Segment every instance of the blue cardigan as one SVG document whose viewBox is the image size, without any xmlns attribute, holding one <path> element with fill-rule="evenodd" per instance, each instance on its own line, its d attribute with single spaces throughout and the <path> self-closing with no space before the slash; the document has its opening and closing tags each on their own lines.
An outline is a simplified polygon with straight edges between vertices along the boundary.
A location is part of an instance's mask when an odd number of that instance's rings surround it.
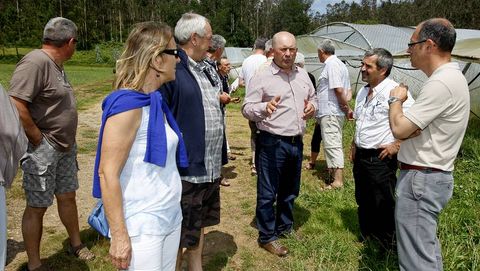
<svg viewBox="0 0 480 271">
<path fill-rule="evenodd" d="M 179 53 L 180 61 L 176 66 L 176 80 L 163 85 L 160 89 L 163 97 L 166 101 L 170 108 L 182 133 L 188 156 L 189 168 L 179 168 L 179 172 L 181 176 L 203 176 L 207 175 L 205 164 L 205 121 L 201 90 L 194 76 L 191 72 L 188 66 L 188 57 L 185 52 L 179 48 Z"/>
<path fill-rule="evenodd" d="M 108 118 L 116 114 L 145 106 L 150 105 L 150 111 L 148 123 L 146 151 L 144 161 L 159 166 L 164 167 L 166 163 L 167 151 L 167 141 L 164 123 L 164 115 L 171 128 L 175 131 L 179 139 L 177 150 L 177 167 L 188 167 L 188 162 L 185 147 L 180 131 L 173 117 L 166 104 L 163 100 L 161 94 L 157 91 L 149 94 L 145 94 L 140 92 L 124 89 L 113 92 L 105 98 L 102 104 L 102 121 L 99 134 L 96 157 L 94 166 L 93 189 L 92 193 L 94 197 L 101 198 L 101 190 L 98 170 L 101 156 L 101 150 L 104 127 Z"/>
</svg>

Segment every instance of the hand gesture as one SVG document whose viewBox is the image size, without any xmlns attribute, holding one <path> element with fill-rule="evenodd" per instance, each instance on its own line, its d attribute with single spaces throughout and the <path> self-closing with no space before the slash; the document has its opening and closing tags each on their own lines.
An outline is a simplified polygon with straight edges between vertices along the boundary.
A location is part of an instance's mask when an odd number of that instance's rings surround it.
<svg viewBox="0 0 480 271">
<path fill-rule="evenodd" d="M 271 101 L 267 103 L 266 108 L 267 116 L 271 116 L 272 113 L 276 111 L 278 105 L 280 100 L 280 96 L 275 96 Z"/>
</svg>

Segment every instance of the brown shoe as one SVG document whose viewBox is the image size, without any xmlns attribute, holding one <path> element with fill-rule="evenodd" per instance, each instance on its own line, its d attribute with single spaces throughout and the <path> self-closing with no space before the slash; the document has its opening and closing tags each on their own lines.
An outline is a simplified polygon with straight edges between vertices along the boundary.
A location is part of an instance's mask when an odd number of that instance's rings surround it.
<svg viewBox="0 0 480 271">
<path fill-rule="evenodd" d="M 265 244 L 259 244 L 259 246 L 271 253 L 280 257 L 284 257 L 287 256 L 288 252 L 288 250 L 285 246 L 281 245 L 279 241 L 277 240 L 275 240 Z"/>
</svg>

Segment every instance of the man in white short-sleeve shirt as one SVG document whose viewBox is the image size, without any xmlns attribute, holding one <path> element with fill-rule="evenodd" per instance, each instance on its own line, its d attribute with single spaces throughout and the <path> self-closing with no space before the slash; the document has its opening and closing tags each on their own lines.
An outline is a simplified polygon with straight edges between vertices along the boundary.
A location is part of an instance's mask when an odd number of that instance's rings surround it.
<svg viewBox="0 0 480 271">
<path fill-rule="evenodd" d="M 343 186 L 343 175 L 344 161 L 342 141 L 342 132 L 345 116 L 350 114 L 351 110 L 348 105 L 348 94 L 350 90 L 350 82 L 347 68 L 343 62 L 335 56 L 335 49 L 332 41 L 327 39 L 319 43 L 318 50 L 319 61 L 326 64 L 320 76 L 317 91 L 318 108 L 317 115 L 317 121 L 320 125 L 322 138 L 324 146 L 325 157 L 331 178 L 327 182 L 325 189 L 339 188 Z"/>
<path fill-rule="evenodd" d="M 245 96 L 252 87 L 248 86 L 251 80 L 259 69 L 267 62 L 267 58 L 265 55 L 265 45 L 267 40 L 264 38 L 257 38 L 255 41 L 252 55 L 251 55 L 244 60 L 242 64 L 242 68 L 240 76 L 240 81 L 244 83 L 245 89 Z M 252 156 L 251 159 L 251 170 L 252 174 L 256 174 L 255 159 L 255 144 L 257 132 L 256 122 L 249 121 L 249 125 L 251 133 L 250 139 Z"/>
<path fill-rule="evenodd" d="M 451 52 L 455 44 L 456 34 L 454 27 L 448 20 L 441 18 L 433 18 L 420 23 L 412 35 L 408 48 L 411 64 L 426 74 L 428 78 L 411 108 L 404 113 L 401 106 L 406 98 L 407 87 L 401 85 L 391 91 L 389 101 L 390 105 L 389 120 L 395 138 L 406 139 L 402 143 L 398 156 L 401 171 L 396 189 L 397 199 L 395 213 L 399 265 L 401 270 L 443 270 L 441 251 L 439 241 L 436 235 L 438 216 L 451 197 L 453 190 L 453 177 L 454 161 L 459 150 L 469 120 L 470 102 L 468 84 L 457 63 L 451 62 Z"/>
<path fill-rule="evenodd" d="M 355 182 L 355 197 L 358 207 L 358 218 L 362 239 L 370 238 L 380 241 L 383 248 L 388 249 L 393 247 L 395 229 L 394 212 L 395 204 L 394 191 L 397 180 L 396 176 L 397 168 L 397 154 L 400 147 L 400 141 L 394 138 L 389 125 L 389 109 L 388 100 L 391 90 L 399 84 L 388 77 L 393 67 L 393 57 L 390 52 L 382 48 L 375 48 L 365 52 L 361 65 L 362 80 L 368 84 L 360 89 L 356 97 L 354 116 L 356 126 L 351 148 L 351 159 L 353 163 L 353 174 Z M 413 98 L 409 97 L 402 106 L 405 110 L 413 104 Z"/>
</svg>

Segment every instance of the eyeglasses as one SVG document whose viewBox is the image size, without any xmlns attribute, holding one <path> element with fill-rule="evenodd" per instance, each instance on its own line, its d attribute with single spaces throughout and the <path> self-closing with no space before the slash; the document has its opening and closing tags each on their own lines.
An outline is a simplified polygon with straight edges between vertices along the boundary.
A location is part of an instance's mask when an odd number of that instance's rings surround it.
<svg viewBox="0 0 480 271">
<path fill-rule="evenodd" d="M 412 42 L 408 43 L 408 48 L 412 48 L 414 45 L 426 42 L 428 40 L 426 39 L 418 41 L 415 42 Z"/>
<path fill-rule="evenodd" d="M 161 52 L 169 55 L 172 55 L 176 57 L 179 57 L 178 50 L 176 49 L 166 49 Z"/>
</svg>

